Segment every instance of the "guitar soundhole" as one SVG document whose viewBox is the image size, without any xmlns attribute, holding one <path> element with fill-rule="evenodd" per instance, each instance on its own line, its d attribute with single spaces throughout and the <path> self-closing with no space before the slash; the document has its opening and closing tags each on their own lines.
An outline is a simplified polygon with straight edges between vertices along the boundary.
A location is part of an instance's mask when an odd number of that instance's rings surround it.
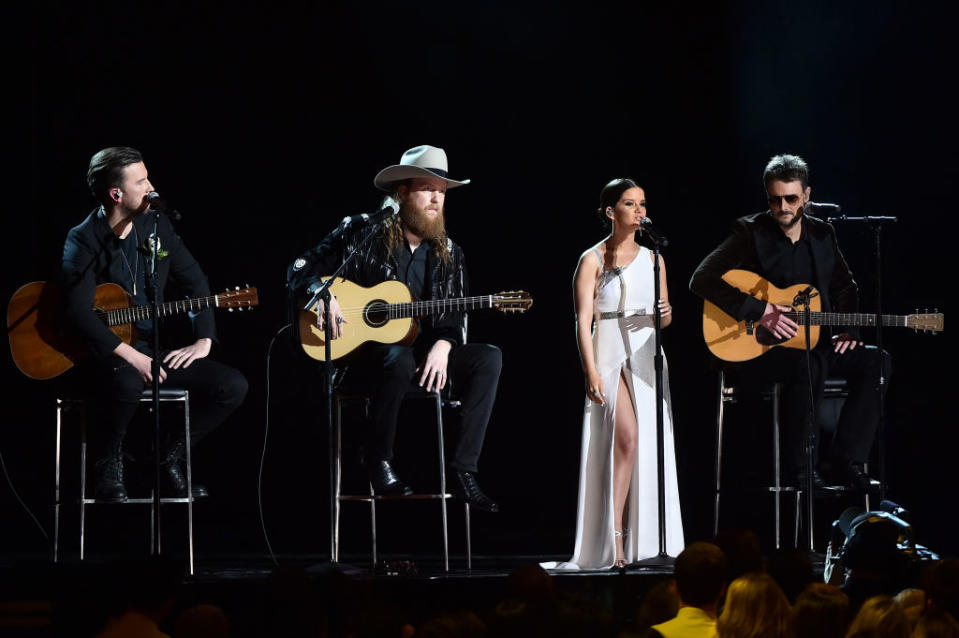
<svg viewBox="0 0 959 638">
<path fill-rule="evenodd" d="M 364 309 L 363 316 L 365 321 L 368 326 L 376 328 L 381 327 L 386 324 L 389 320 L 387 308 L 388 308 L 387 302 L 383 300 L 372 300 Z"/>
</svg>

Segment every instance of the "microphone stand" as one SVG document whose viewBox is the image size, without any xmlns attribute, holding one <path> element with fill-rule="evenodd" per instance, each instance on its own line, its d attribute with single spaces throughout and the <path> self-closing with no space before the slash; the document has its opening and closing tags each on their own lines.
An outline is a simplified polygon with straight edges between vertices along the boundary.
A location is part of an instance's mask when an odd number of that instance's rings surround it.
<svg viewBox="0 0 959 638">
<path fill-rule="evenodd" d="M 643 230 L 653 245 L 654 311 L 655 354 L 654 359 L 656 407 L 657 451 L 658 510 L 659 553 L 653 557 L 635 562 L 636 566 L 651 568 L 672 566 L 675 559 L 666 553 L 666 520 L 664 430 L 664 413 L 663 406 L 664 396 L 663 381 L 664 359 L 661 344 L 661 313 L 658 302 L 661 297 L 660 268 L 660 248 L 668 246 L 668 239 L 649 229 Z"/>
<path fill-rule="evenodd" d="M 383 222 L 391 216 L 372 224 L 360 241 L 346 257 L 338 268 L 320 286 L 305 305 L 302 310 L 310 310 L 320 301 L 324 301 L 324 348 L 325 352 L 324 371 L 327 407 L 329 481 L 330 564 L 335 564 L 335 525 L 336 496 L 333 488 L 336 482 L 334 453 L 335 445 L 333 422 L 333 386 L 334 368 L 331 355 L 331 325 L 332 317 L 330 309 L 331 292 L 330 288 L 336 279 L 355 258 L 361 248 L 365 246 L 379 230 Z"/>
<path fill-rule="evenodd" d="M 147 259 L 146 276 L 150 293 L 151 311 L 153 322 L 153 354 L 151 368 L 152 380 L 152 407 L 154 419 L 154 459 L 155 463 L 154 488 L 154 496 L 152 504 L 153 522 L 151 545 L 151 554 L 161 554 L 161 460 L 160 385 L 161 367 L 159 329 L 159 286 L 156 268 L 158 245 L 159 210 L 151 208 L 148 213 L 153 219 L 153 230 L 147 240 L 149 248 Z M 187 498 L 192 498 L 192 494 L 188 494 Z"/>
<path fill-rule="evenodd" d="M 883 349 L 881 263 L 881 237 L 882 223 L 895 223 L 899 220 L 894 216 L 868 216 L 852 217 L 844 215 L 827 218 L 830 223 L 837 221 L 860 222 L 868 224 L 873 231 L 874 241 L 876 284 L 875 296 L 876 300 L 876 345 L 879 351 L 878 390 L 878 412 L 877 452 L 879 469 L 879 497 L 881 501 L 886 499 L 885 418 L 884 402 L 887 380 L 884 373 L 886 355 Z"/>
<path fill-rule="evenodd" d="M 806 490 L 807 516 L 807 534 L 810 552 L 815 553 L 814 538 L 814 484 L 816 425 L 815 412 L 816 408 L 812 384 L 811 347 L 811 298 L 817 295 L 810 286 L 796 294 L 792 305 L 803 305 L 803 327 L 805 339 L 805 355 L 810 397 L 810 405 L 807 414 L 806 453 L 806 472 L 804 489 Z"/>
</svg>

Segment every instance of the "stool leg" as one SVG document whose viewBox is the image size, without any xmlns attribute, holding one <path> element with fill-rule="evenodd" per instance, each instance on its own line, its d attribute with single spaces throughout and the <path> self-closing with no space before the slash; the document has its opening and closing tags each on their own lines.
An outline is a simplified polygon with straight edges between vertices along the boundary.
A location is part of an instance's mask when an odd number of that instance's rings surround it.
<svg viewBox="0 0 959 638">
<path fill-rule="evenodd" d="M 376 504 L 375 493 L 371 482 L 370 485 L 370 495 L 371 517 L 371 528 L 372 550 L 372 558 L 374 570 L 377 563 L 377 539 L 376 528 L 377 530 L 376 521 Z"/>
<path fill-rule="evenodd" d="M 334 394 L 334 416 L 335 455 L 334 460 L 335 464 L 334 485 L 334 520 L 332 544 L 331 550 L 332 556 L 332 562 L 339 563 L 339 548 L 340 510 L 341 504 L 340 500 L 341 490 L 341 472 L 342 454 L 341 429 L 342 407 L 339 396 Z"/>
<path fill-rule="evenodd" d="M 802 491 L 797 489 L 795 494 L 794 535 L 793 547 L 798 547 L 798 542 L 800 526 L 801 512 L 801 507 L 800 507 Z"/>
<path fill-rule="evenodd" d="M 86 498 L 86 480 L 87 448 L 86 425 L 85 420 L 81 425 L 81 444 L 80 469 L 80 561 L 84 560 L 85 556 L 85 520 Z"/>
<path fill-rule="evenodd" d="M 471 543 L 471 531 L 470 510 L 470 506 L 468 502 L 464 502 L 465 512 L 465 520 L 466 540 L 467 562 L 467 567 L 471 572 L 472 566 Z"/>
<path fill-rule="evenodd" d="M 714 523 L 713 535 L 717 536 L 719 528 L 721 481 L 722 446 L 723 434 L 724 406 L 724 392 L 725 388 L 724 381 L 724 373 L 719 371 L 717 407 L 716 429 L 715 472 L 714 511 Z"/>
<path fill-rule="evenodd" d="M 773 388 L 773 403 L 772 407 L 773 415 L 773 444 L 774 484 L 775 488 L 774 497 L 775 541 L 775 546 L 778 550 L 781 546 L 781 482 L 780 449 L 780 399 L 781 385 L 777 383 Z"/>
<path fill-rule="evenodd" d="M 194 499 L 192 489 L 192 470 L 190 421 L 189 398 L 188 392 L 185 392 L 183 400 L 184 420 L 186 469 L 187 497 L 188 537 L 189 569 L 190 576 L 194 574 L 194 542 L 193 511 Z"/>
<path fill-rule="evenodd" d="M 436 408 L 436 417 L 438 436 L 438 450 L 440 478 L 441 508 L 442 512 L 444 571 L 449 571 L 448 540 L 447 503 L 445 454 L 443 432 L 442 399 L 438 389 L 435 394 Z"/>
<path fill-rule="evenodd" d="M 55 459 L 55 490 L 54 517 L 53 562 L 58 562 L 59 555 L 60 510 L 61 510 L 60 477 L 61 443 L 62 422 L 63 400 L 57 398 L 56 405 Z"/>
</svg>

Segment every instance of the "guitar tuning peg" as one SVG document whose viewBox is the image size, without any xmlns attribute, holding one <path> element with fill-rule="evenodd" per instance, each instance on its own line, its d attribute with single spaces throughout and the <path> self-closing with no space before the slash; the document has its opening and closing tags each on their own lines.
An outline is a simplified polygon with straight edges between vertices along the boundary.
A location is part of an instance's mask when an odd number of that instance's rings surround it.
<svg viewBox="0 0 959 638">
<path fill-rule="evenodd" d="M 245 283 L 244 287 L 246 288 L 250 288 L 250 285 L 247 283 Z"/>
<path fill-rule="evenodd" d="M 240 290 L 239 286 L 235 286 L 235 290 L 238 290 L 236 291 Z"/>
<path fill-rule="evenodd" d="M 233 312 L 233 310 L 235 309 L 231 308 L 226 309 L 229 311 L 227 312 Z"/>
</svg>

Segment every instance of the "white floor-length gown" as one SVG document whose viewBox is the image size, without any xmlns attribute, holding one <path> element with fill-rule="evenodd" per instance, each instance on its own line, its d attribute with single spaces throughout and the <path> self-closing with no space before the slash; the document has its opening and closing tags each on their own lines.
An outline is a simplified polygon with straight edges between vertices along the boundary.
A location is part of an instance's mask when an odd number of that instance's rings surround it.
<svg viewBox="0 0 959 638">
<path fill-rule="evenodd" d="M 566 563 L 544 563 L 543 567 L 557 569 L 603 569 L 613 566 L 616 556 L 613 492 L 613 461 L 615 418 L 620 377 L 624 375 L 637 419 L 637 449 L 626 506 L 624 549 L 627 563 L 655 556 L 659 553 L 658 483 L 654 352 L 655 342 L 653 315 L 655 308 L 652 251 L 642 246 L 635 259 L 628 265 L 603 272 L 595 302 L 595 321 L 593 335 L 594 356 L 604 389 L 606 405 L 602 406 L 586 399 L 583 429 L 575 547 L 572 558 Z M 664 358 L 664 444 L 667 554 L 675 556 L 685 548 L 679 499 L 667 370 Z"/>
</svg>

